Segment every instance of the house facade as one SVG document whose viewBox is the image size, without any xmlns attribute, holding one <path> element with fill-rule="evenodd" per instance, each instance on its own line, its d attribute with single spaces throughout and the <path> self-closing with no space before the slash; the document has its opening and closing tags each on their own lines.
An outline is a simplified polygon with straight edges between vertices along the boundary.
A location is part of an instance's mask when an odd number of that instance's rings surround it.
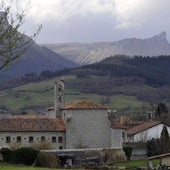
<svg viewBox="0 0 170 170">
<path fill-rule="evenodd" d="M 56 119 L 46 118 L 16 118 L 0 119 L 0 147 L 14 147 L 29 146 L 33 146 L 33 145 L 45 142 L 49 144 L 52 148 L 57 149 L 64 149 L 65 147 L 65 125 L 62 119 L 58 117 Z"/>
<path fill-rule="evenodd" d="M 62 107 L 56 112 L 54 108 L 49 108 L 47 115 L 41 115 L 37 116 L 33 115 L 28 115 L 16 116 L 9 118 L 0 119 L 0 147 L 6 147 L 19 146 L 17 147 L 26 146 L 32 146 L 36 144 L 45 142 L 49 144 L 52 149 L 60 150 L 61 149 L 80 149 L 87 148 L 85 149 L 94 148 L 109 148 L 122 149 L 123 145 L 122 134 L 122 128 L 118 127 L 112 127 L 108 115 L 108 110 L 105 106 L 87 101 L 79 101 L 73 102 Z"/>
<path fill-rule="evenodd" d="M 126 132 L 126 137 L 124 139 L 125 142 L 145 142 L 152 139 L 153 138 L 158 139 L 156 138 L 160 138 L 163 127 L 164 126 L 166 126 L 169 134 L 170 134 L 170 127 L 167 125 L 166 125 L 159 121 L 147 121 L 145 122 L 144 122 L 138 125 L 127 129 Z"/>
</svg>

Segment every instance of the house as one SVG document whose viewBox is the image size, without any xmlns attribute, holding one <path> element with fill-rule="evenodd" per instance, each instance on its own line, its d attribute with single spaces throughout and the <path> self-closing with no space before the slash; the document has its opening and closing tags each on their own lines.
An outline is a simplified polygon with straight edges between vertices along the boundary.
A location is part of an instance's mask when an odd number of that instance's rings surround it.
<svg viewBox="0 0 170 170">
<path fill-rule="evenodd" d="M 151 140 L 153 138 L 158 139 L 156 138 L 160 138 L 163 127 L 164 126 L 166 126 L 169 134 L 170 134 L 170 127 L 159 121 L 147 121 L 145 122 L 140 122 L 140 124 L 125 129 L 125 135 L 123 136 L 124 146 L 129 146 L 133 148 L 132 153 L 131 159 L 146 158 L 147 156 L 146 142 L 149 140 Z"/>
<path fill-rule="evenodd" d="M 79 100 L 63 106 L 59 108 L 56 114 L 54 107 L 48 108 L 48 113 L 45 115 L 34 115 L 30 114 L 26 115 L 12 116 L 14 117 L 4 119 L 0 119 L 0 147 L 10 147 L 14 145 L 21 146 L 31 146 L 36 143 L 43 142 L 47 142 L 51 145 L 53 149 L 66 149 L 99 148 L 109 148 L 122 149 L 123 145 L 122 135 L 123 129 L 122 127 L 118 127 L 112 126 L 108 116 L 108 110 L 105 106 L 87 101 Z"/>
<path fill-rule="evenodd" d="M 60 117 L 56 117 L 55 119 L 47 118 L 14 118 L 0 119 L 0 147 L 24 146 L 31 146 L 34 144 L 41 142 L 48 142 L 52 148 L 57 149 L 61 149 L 65 148 L 65 125 L 63 121 Z"/>
<path fill-rule="evenodd" d="M 123 151 L 123 142 L 122 137 L 123 127 L 113 127 L 109 118 L 109 111 L 107 107 L 99 104 L 96 104 L 92 102 L 83 100 L 75 101 L 69 104 L 65 104 L 64 93 L 64 80 L 55 82 L 54 91 L 54 107 L 50 107 L 46 115 L 43 114 L 38 116 L 32 115 L 31 114 L 25 115 L 16 116 L 11 118 L 4 119 L 0 119 L 0 147 L 11 147 L 12 145 L 23 146 L 31 146 L 37 143 L 42 142 L 47 142 L 51 145 L 53 150 L 47 152 L 54 152 L 60 156 L 64 160 L 79 161 L 80 158 L 74 155 L 80 154 L 80 153 L 85 155 L 84 159 L 96 159 L 96 151 L 98 153 L 97 157 L 104 157 L 109 154 L 109 159 L 124 159 L 125 155 Z"/>
<path fill-rule="evenodd" d="M 166 125 L 163 123 L 159 121 L 147 121 L 145 122 L 144 122 L 140 124 L 127 129 L 126 130 L 126 136 L 124 140 L 124 142 L 145 142 L 152 139 L 153 138 L 160 138 L 161 133 L 164 125 L 166 126 L 169 134 L 170 134 L 170 126 Z"/>
</svg>

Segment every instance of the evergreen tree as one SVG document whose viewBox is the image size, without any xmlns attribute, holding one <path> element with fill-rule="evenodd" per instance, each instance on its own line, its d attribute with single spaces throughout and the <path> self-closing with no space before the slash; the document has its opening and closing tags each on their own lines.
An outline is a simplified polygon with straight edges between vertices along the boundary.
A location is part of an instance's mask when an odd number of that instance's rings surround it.
<svg viewBox="0 0 170 170">
<path fill-rule="evenodd" d="M 166 126 L 164 124 L 161 134 L 160 141 L 161 153 L 168 153 L 166 152 L 170 151 L 170 140 L 168 131 Z"/>
<path fill-rule="evenodd" d="M 160 139 L 153 139 L 149 141 L 147 141 L 147 154 L 148 156 L 152 156 L 166 153 L 170 152 L 170 140 L 168 131 L 166 126 L 164 124 L 161 134 Z"/>
<path fill-rule="evenodd" d="M 168 120 L 168 109 L 165 103 L 159 103 L 157 107 L 156 114 L 156 120 L 163 121 L 163 122 L 167 122 Z"/>
</svg>

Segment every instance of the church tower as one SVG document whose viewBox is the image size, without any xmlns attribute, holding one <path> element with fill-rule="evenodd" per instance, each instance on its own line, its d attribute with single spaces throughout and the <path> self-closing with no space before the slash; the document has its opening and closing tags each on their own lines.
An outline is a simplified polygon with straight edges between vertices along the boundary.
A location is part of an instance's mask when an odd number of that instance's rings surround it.
<svg viewBox="0 0 170 170">
<path fill-rule="evenodd" d="M 60 79 L 60 80 L 55 81 L 54 88 L 54 107 L 56 116 L 61 116 L 60 109 L 60 108 L 64 107 L 65 102 L 64 95 L 64 87 L 65 85 L 64 80 Z"/>
</svg>

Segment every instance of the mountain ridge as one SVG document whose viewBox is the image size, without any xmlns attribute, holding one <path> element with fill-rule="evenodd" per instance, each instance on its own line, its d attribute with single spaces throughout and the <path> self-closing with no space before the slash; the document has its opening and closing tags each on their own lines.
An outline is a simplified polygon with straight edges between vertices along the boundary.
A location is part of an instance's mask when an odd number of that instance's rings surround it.
<svg viewBox="0 0 170 170">
<path fill-rule="evenodd" d="M 159 34 L 148 38 L 143 39 L 131 38 L 126 38 L 118 41 L 108 42 L 85 43 L 72 43 L 46 44 L 42 45 L 52 50 L 74 62 L 80 64 L 89 64 L 101 61 L 101 60 L 111 56 L 117 55 L 117 54 L 133 56 L 138 55 L 146 56 L 150 56 L 169 55 L 170 53 L 170 45 L 167 40 L 166 37 L 166 32 L 164 31 Z"/>
<path fill-rule="evenodd" d="M 0 80 L 8 80 L 7 76 L 9 79 L 19 77 L 25 75 L 23 74 L 32 73 L 39 73 L 42 71 L 47 70 L 52 71 L 61 70 L 61 69 L 73 67 L 77 65 L 72 61 L 71 61 L 59 54 L 58 54 L 50 49 L 43 47 L 38 44 L 32 39 L 28 36 L 18 31 L 17 33 L 18 37 L 21 36 L 27 42 L 28 40 L 32 42 L 32 44 L 22 56 L 16 59 L 9 64 L 9 66 L 1 70 L 0 75 L 1 79 Z M 10 26 L 7 19 L 5 17 L 4 19 L 4 25 L 2 26 L 6 26 L 9 27 Z M 2 17 L 3 16 L 3 12 L 0 12 L 0 16 Z"/>
</svg>

